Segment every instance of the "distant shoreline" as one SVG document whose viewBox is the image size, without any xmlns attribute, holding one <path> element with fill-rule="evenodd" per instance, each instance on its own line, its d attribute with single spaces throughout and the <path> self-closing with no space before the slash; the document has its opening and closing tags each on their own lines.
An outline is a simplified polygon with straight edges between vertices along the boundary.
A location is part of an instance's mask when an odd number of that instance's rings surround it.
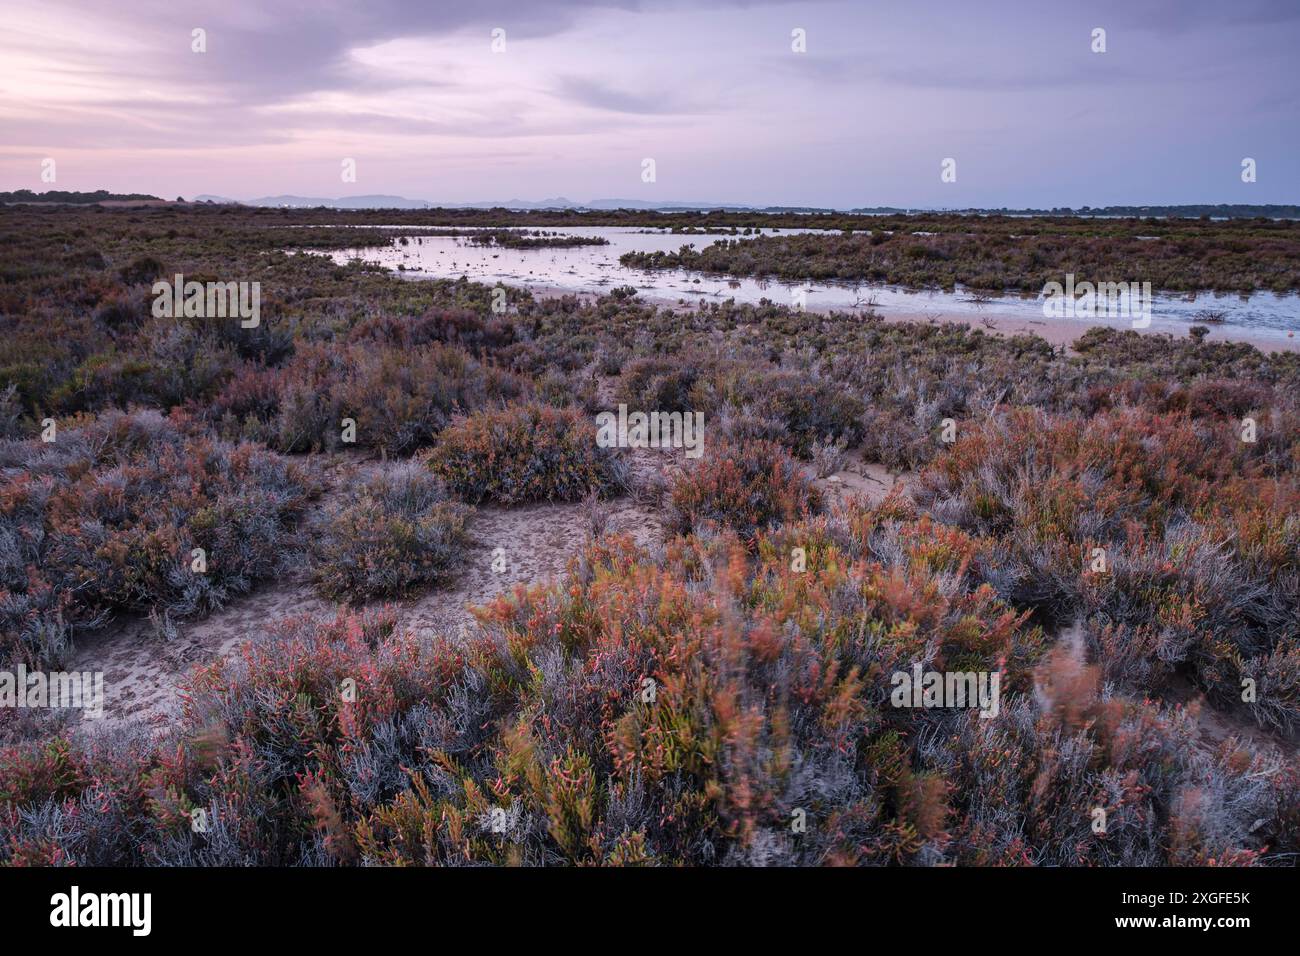
<svg viewBox="0 0 1300 956">
<path fill-rule="evenodd" d="M 632 212 L 677 214 L 715 211 L 759 215 L 826 215 L 875 216 L 951 215 L 977 217 L 1115 219 L 1249 219 L 1300 220 L 1300 204 L 1190 203 L 1143 206 L 1125 205 L 1041 208 L 880 206 L 815 206 L 791 204 L 756 205 L 743 203 L 667 201 L 657 203 L 625 198 L 600 199 L 578 202 L 562 197 L 532 201 L 519 199 L 448 203 L 390 195 L 313 197 L 285 194 L 241 200 L 207 193 L 196 194 L 194 198 L 172 200 L 145 194 L 112 193 L 106 190 L 88 191 L 51 190 L 43 194 L 23 189 L 0 192 L 0 205 L 202 206 L 310 210 L 421 212 L 462 212 L 504 210 L 527 212 Z"/>
</svg>

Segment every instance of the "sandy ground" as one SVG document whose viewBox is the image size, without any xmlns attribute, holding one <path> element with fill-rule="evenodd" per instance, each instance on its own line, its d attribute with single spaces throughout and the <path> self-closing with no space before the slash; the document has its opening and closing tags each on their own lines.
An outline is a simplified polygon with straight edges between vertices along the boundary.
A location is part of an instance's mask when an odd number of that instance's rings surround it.
<svg viewBox="0 0 1300 956">
<path fill-rule="evenodd" d="M 815 482 L 832 503 L 855 498 L 874 506 L 886 498 L 896 486 L 903 494 L 910 497 L 916 476 L 909 473 L 893 474 L 880 464 L 864 462 L 859 459 L 851 459 L 838 470 Z"/>
<path fill-rule="evenodd" d="M 1163 698 L 1166 702 L 1186 708 L 1195 716 L 1202 739 L 1208 747 L 1215 748 L 1231 737 L 1246 742 L 1262 752 L 1280 753 L 1292 758 L 1300 757 L 1300 731 L 1287 734 L 1275 730 L 1262 728 L 1245 713 L 1219 710 L 1209 704 L 1204 694 L 1185 679 L 1179 679 L 1166 691 Z"/>
</svg>

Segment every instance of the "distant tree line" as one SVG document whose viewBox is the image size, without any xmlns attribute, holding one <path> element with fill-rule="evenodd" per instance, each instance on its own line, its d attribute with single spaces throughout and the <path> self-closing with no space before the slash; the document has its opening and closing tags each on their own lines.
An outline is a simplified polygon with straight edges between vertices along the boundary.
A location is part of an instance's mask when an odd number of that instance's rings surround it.
<svg viewBox="0 0 1300 956">
<path fill-rule="evenodd" d="M 30 203 L 34 202 L 49 203 L 90 204 L 107 201 L 159 200 L 159 197 L 146 194 L 132 194 L 114 193 L 104 190 L 98 190 L 91 192 L 52 190 L 39 194 L 27 189 L 21 189 L 9 192 L 0 192 L 0 203 Z"/>
</svg>

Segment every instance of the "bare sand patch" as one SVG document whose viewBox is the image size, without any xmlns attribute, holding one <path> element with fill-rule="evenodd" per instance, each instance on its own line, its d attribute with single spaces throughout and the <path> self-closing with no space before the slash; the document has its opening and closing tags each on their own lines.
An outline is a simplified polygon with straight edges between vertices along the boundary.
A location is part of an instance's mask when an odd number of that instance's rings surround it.
<svg viewBox="0 0 1300 956">
<path fill-rule="evenodd" d="M 1227 710 L 1212 706 L 1202 691 L 1185 678 L 1178 676 L 1163 693 L 1163 699 L 1168 703 L 1185 708 L 1196 720 L 1201 739 L 1208 749 L 1214 749 L 1230 739 L 1246 742 L 1263 752 L 1280 753 L 1290 758 L 1300 757 L 1300 731 L 1289 733 L 1261 726 L 1240 710 Z"/>
<path fill-rule="evenodd" d="M 579 554 L 592 530 L 588 507 L 585 503 L 543 503 L 511 508 L 480 507 L 469 528 L 472 540 L 462 571 L 447 589 L 436 589 L 406 604 L 398 603 L 399 623 L 418 635 L 439 640 L 459 633 L 473 621 L 469 608 L 521 587 L 561 582 L 571 560 Z M 651 547 L 658 540 L 660 529 L 658 515 L 627 497 L 602 503 L 608 514 L 605 533 L 630 535 L 640 547 Z"/>
<path fill-rule="evenodd" d="M 837 469 L 829 474 L 819 477 L 811 465 L 803 465 L 804 471 L 832 505 L 852 499 L 872 507 L 877 506 L 896 490 L 906 498 L 912 497 L 918 473 L 905 471 L 893 472 L 880 463 L 864 460 L 859 449 L 847 453 Z"/>
<path fill-rule="evenodd" d="M 910 497 L 916 474 L 908 472 L 892 473 L 881 464 L 858 461 L 850 464 L 844 468 L 814 482 L 823 493 L 828 495 L 832 503 L 852 498 L 874 507 L 886 499 L 896 487 L 904 496 Z"/>
</svg>

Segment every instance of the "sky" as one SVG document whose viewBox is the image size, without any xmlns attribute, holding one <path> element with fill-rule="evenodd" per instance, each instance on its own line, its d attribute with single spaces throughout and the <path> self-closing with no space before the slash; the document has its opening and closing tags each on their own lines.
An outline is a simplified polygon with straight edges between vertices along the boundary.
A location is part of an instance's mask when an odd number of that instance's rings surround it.
<svg viewBox="0 0 1300 956">
<path fill-rule="evenodd" d="M 1106 0 L 1090 3 L 1049 0 L 782 2 L 747 0 L 432 0 L 421 2 L 108 0 L 0 0 L 0 189 L 107 189 L 166 197 L 389 194 L 444 203 L 562 197 L 817 206 L 1020 207 L 1224 202 L 1300 203 L 1300 3 L 1295 0 Z M 1255 182 L 1242 182 L 1242 162 L 1254 159 Z M 345 181 L 345 159 L 353 162 L 355 181 Z"/>
</svg>

